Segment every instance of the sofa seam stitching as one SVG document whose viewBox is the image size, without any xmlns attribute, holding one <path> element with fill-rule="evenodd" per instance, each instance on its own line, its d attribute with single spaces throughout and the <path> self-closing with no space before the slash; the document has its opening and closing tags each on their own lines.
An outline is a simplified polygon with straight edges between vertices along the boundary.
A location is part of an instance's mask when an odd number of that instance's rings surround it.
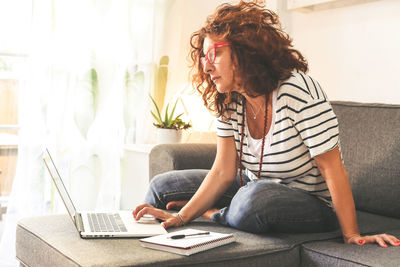
<svg viewBox="0 0 400 267">
<path fill-rule="evenodd" d="M 311 251 L 317 254 L 318 254 L 330 257 L 337 259 L 342 260 L 353 263 L 359 264 L 363 266 L 369 267 L 373 267 L 371 265 L 367 265 L 359 262 L 347 259 L 338 257 L 336 256 L 330 255 L 326 253 L 319 252 L 315 250 L 308 248 L 304 247 L 302 243 L 301 248 L 301 249 Z"/>
</svg>

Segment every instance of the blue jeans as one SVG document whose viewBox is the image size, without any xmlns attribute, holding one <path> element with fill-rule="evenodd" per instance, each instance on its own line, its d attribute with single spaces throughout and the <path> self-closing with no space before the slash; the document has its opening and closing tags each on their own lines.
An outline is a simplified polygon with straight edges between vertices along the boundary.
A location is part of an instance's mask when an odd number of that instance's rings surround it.
<svg viewBox="0 0 400 267">
<path fill-rule="evenodd" d="M 336 230 L 339 226 L 335 212 L 322 201 L 306 192 L 302 190 L 296 189 L 264 179 L 260 180 L 251 181 L 247 176 L 243 175 L 243 182 L 244 186 L 240 189 L 239 176 L 238 174 L 235 180 L 230 187 L 219 199 L 213 206 L 220 210 L 214 213 L 210 218 L 215 222 L 233 227 L 244 231 L 256 233 L 279 232 L 294 232 L 298 233 L 311 232 L 322 232 Z M 208 170 L 181 170 L 179 171 L 172 171 L 155 176 L 151 181 L 148 191 L 145 198 L 145 202 L 153 206 L 164 210 L 169 201 L 189 200 L 197 190 L 208 172 Z"/>
</svg>

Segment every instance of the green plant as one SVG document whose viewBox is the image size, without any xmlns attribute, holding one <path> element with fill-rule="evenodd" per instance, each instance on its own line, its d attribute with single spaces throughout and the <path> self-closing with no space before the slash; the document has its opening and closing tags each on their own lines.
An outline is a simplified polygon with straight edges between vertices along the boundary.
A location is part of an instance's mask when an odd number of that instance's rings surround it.
<svg viewBox="0 0 400 267">
<path fill-rule="evenodd" d="M 171 112 L 172 113 L 168 113 L 169 104 L 167 105 L 165 113 L 163 117 L 161 115 L 159 108 L 154 99 L 150 94 L 150 97 L 156 109 L 157 113 L 157 116 L 152 110 L 151 113 L 152 115 L 157 122 L 152 124 L 158 128 L 173 129 L 179 130 L 191 128 L 191 124 L 184 122 L 180 117 L 184 114 L 182 113 L 174 117 L 174 114 L 177 103 L 179 99 L 177 99 L 175 103 Z"/>
<path fill-rule="evenodd" d="M 98 74 L 95 68 L 91 68 L 82 78 L 79 82 L 78 89 L 76 93 L 74 107 L 74 119 L 77 126 L 82 135 L 86 140 L 88 131 L 95 119 L 97 113 L 99 101 L 99 89 Z"/>
<path fill-rule="evenodd" d="M 140 100 L 144 98 L 143 91 L 144 93 L 145 75 L 144 73 L 137 64 L 132 67 L 128 68 L 125 73 L 124 101 L 123 110 L 125 126 L 126 131 L 125 135 L 131 143 L 135 139 L 136 119 L 137 121 L 138 111 L 142 106 Z M 127 136 L 131 134 L 134 136 Z"/>
<path fill-rule="evenodd" d="M 12 66 L 9 64 L 8 64 L 6 59 L 2 57 L 0 57 L 0 71 L 12 71 Z"/>
</svg>

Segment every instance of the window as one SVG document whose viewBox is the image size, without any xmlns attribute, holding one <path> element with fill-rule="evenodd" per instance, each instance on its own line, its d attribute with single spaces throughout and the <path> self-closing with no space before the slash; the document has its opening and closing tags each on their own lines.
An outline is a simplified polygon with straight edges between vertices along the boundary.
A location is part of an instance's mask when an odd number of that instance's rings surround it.
<svg viewBox="0 0 400 267">
<path fill-rule="evenodd" d="M 10 193 L 15 172 L 17 160 L 18 146 L 18 97 L 20 89 L 25 80 L 25 71 L 27 63 L 27 41 L 29 37 L 29 29 L 31 2 L 26 0 L 17 0 L 15 1 L 7 0 L 0 2 L 0 205 L 4 206 Z"/>
</svg>

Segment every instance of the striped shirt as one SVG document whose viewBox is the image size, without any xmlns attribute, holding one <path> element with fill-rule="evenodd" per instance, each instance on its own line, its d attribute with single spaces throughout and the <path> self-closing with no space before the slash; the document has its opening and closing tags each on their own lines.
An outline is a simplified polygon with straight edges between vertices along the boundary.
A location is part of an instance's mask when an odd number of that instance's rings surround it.
<svg viewBox="0 0 400 267">
<path fill-rule="evenodd" d="M 304 190 L 326 202 L 330 206 L 332 206 L 330 194 L 326 184 L 313 158 L 338 146 L 340 147 L 338 122 L 325 93 L 319 83 L 306 74 L 299 72 L 294 72 L 288 80 L 280 83 L 279 88 L 274 91 L 272 99 L 273 120 L 265 141 L 264 154 L 260 179 L 269 179 L 287 186 Z M 242 101 L 228 104 L 228 109 L 231 113 L 228 121 L 224 121 L 221 117 L 217 119 L 217 135 L 222 138 L 234 137 L 237 152 L 240 153 L 240 139 L 242 128 L 243 109 Z M 243 143 L 242 165 L 250 179 L 257 179 L 260 159 L 260 140 L 254 139 L 250 136 L 245 119 L 245 129 Z"/>
</svg>

